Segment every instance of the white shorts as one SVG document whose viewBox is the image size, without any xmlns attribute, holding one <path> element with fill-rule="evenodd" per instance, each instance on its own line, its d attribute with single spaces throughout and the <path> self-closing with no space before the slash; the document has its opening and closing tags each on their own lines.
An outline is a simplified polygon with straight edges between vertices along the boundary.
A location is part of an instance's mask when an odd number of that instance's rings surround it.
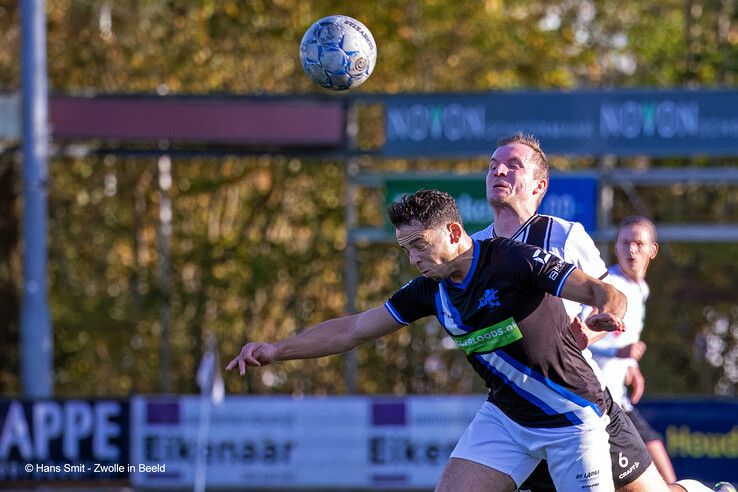
<svg viewBox="0 0 738 492">
<path fill-rule="evenodd" d="M 522 426 L 509 418 L 491 402 L 485 402 L 456 445 L 451 457 L 466 459 L 492 468 L 509 475 L 519 487 L 542 459 L 548 460 L 550 472 L 557 490 L 567 491 L 610 492 L 614 490 L 610 452 L 606 427 L 609 420 L 608 415 L 588 420 L 581 424 L 558 428 L 535 428 Z"/>
</svg>

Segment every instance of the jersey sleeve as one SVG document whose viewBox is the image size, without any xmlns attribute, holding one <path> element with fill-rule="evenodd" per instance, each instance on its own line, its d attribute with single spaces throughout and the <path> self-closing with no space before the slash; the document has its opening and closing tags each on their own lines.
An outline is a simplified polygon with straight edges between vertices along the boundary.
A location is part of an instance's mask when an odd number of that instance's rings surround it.
<svg viewBox="0 0 738 492">
<path fill-rule="evenodd" d="M 600 252 L 592 239 L 580 223 L 575 222 L 572 227 L 566 239 L 564 247 L 564 258 L 568 261 L 575 265 L 587 274 L 595 278 L 602 279 L 607 275 L 607 268 L 601 257 Z"/>
<path fill-rule="evenodd" d="M 421 277 L 416 277 L 397 291 L 386 301 L 384 305 L 392 317 L 399 323 L 403 325 L 407 325 L 421 318 L 435 314 L 434 307 L 434 300 L 435 296 L 433 287 L 437 283 L 431 280 Z"/>
<path fill-rule="evenodd" d="M 576 266 L 563 260 L 557 256 L 538 247 L 513 241 L 507 241 L 504 254 L 510 260 L 511 274 L 519 288 L 532 288 L 544 291 L 555 296 L 559 296 L 565 282 Z"/>
</svg>

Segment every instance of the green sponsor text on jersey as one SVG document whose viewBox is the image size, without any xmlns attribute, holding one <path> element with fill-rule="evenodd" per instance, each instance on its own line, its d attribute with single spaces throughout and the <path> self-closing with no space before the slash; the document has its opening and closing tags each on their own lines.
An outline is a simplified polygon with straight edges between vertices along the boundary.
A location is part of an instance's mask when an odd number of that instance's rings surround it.
<svg viewBox="0 0 738 492">
<path fill-rule="evenodd" d="M 453 341 L 467 354 L 478 352 L 488 352 L 516 341 L 524 337 L 515 321 L 512 317 L 503 321 L 481 329 L 468 334 L 452 336 Z"/>
</svg>

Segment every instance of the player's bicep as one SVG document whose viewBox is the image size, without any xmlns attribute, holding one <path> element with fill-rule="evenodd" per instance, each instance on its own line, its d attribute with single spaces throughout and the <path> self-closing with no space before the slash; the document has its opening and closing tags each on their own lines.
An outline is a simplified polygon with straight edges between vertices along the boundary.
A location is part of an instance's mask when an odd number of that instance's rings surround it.
<svg viewBox="0 0 738 492">
<path fill-rule="evenodd" d="M 394 332 L 404 325 L 397 321 L 383 305 L 375 308 L 368 310 L 358 315 L 355 321 L 354 334 L 359 344 L 367 342 L 384 336 Z"/>
</svg>

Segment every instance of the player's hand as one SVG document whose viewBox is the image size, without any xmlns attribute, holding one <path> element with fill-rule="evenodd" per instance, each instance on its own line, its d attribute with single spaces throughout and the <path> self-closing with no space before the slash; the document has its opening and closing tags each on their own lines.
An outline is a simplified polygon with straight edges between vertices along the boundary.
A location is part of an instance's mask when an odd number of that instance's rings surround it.
<svg viewBox="0 0 738 492">
<path fill-rule="evenodd" d="M 589 328 L 584 321 L 583 321 L 578 317 L 574 317 L 571 322 L 570 327 L 578 347 L 580 350 L 584 350 L 590 345 L 596 342 L 602 338 L 607 334 L 607 331 L 595 331 Z"/>
<path fill-rule="evenodd" d="M 240 375 L 243 376 L 246 372 L 246 366 L 261 367 L 259 366 L 267 365 L 275 360 L 277 353 L 276 347 L 272 344 L 260 342 L 254 342 L 245 344 L 238 355 L 227 365 L 226 370 L 230 371 L 238 365 Z"/>
<path fill-rule="evenodd" d="M 631 387 L 630 399 L 633 404 L 637 404 L 643 395 L 645 388 L 645 379 L 637 365 L 633 365 L 628 367 L 624 381 L 626 385 Z"/>
<path fill-rule="evenodd" d="M 632 344 L 622 347 L 616 352 L 616 356 L 620 358 L 632 358 L 636 360 L 640 360 L 646 350 L 647 347 L 645 343 L 641 341 L 639 341 Z"/>
<path fill-rule="evenodd" d="M 614 331 L 625 332 L 625 325 L 622 320 L 622 319 L 610 313 L 600 313 L 594 312 L 585 321 L 586 325 L 591 329 L 595 331 L 605 331 L 610 332 Z"/>
<path fill-rule="evenodd" d="M 588 332 L 593 332 L 582 321 L 579 317 L 575 316 L 572 320 L 570 326 L 570 330 L 571 330 L 578 347 L 580 350 L 584 350 L 589 344 L 589 339 Z"/>
</svg>

